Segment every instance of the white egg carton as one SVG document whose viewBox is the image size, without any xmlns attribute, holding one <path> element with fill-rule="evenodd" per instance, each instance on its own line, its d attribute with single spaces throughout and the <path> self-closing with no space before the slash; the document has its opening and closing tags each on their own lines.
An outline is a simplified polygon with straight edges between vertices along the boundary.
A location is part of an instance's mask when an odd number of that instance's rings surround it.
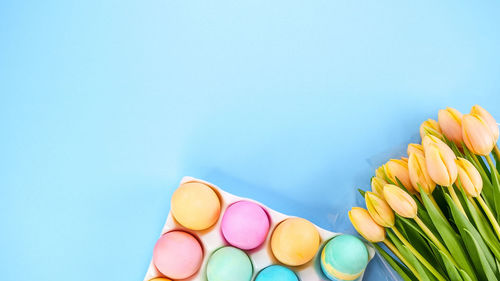
<svg viewBox="0 0 500 281">
<path fill-rule="evenodd" d="M 186 281 L 207 281 L 206 274 L 206 267 L 208 259 L 214 251 L 224 246 L 229 246 L 222 236 L 220 229 L 221 220 L 227 207 L 236 202 L 244 200 L 256 203 L 263 207 L 269 213 L 270 223 L 270 229 L 266 240 L 261 246 L 254 250 L 246 251 L 252 261 L 254 269 L 253 280 L 258 273 L 263 269 L 274 264 L 282 264 L 275 259 L 270 248 L 270 238 L 275 227 L 284 220 L 292 217 L 273 210 L 262 204 L 253 200 L 236 196 L 226 192 L 211 183 L 191 177 L 185 177 L 181 180 L 181 184 L 189 182 L 199 182 L 207 185 L 214 189 L 221 200 L 221 211 L 220 216 L 216 224 L 207 230 L 199 231 L 195 231 L 185 228 L 176 222 L 172 216 L 171 211 L 168 215 L 167 220 L 160 236 L 168 232 L 175 230 L 183 230 L 194 235 L 201 241 L 204 252 L 204 257 L 201 269 L 194 275 L 187 279 L 182 279 Z M 328 231 L 316 226 L 321 238 L 321 245 L 317 254 L 312 260 L 304 265 L 296 267 L 286 266 L 295 272 L 301 281 L 331 281 L 323 273 L 320 266 L 320 261 L 321 251 L 324 245 L 332 238 L 341 234 Z M 143 281 L 148 281 L 154 278 L 163 276 L 156 268 L 151 260 L 150 266 Z M 365 243 L 368 250 L 370 260 L 374 257 L 375 251 L 371 245 Z M 363 274 L 355 281 L 360 281 L 363 279 L 364 271 Z"/>
</svg>

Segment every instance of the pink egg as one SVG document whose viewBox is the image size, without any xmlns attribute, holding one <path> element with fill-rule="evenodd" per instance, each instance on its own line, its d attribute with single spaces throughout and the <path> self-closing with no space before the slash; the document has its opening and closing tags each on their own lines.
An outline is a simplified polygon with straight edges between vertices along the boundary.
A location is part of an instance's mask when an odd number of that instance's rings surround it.
<svg viewBox="0 0 500 281">
<path fill-rule="evenodd" d="M 270 223 L 268 215 L 260 205 L 247 201 L 239 201 L 229 206 L 225 212 L 221 224 L 221 228 L 223 236 L 230 245 L 245 250 L 255 249 L 265 241 L 269 231 Z"/>
<path fill-rule="evenodd" d="M 190 234 L 182 231 L 173 231 L 165 234 L 158 240 L 154 248 L 153 255 L 153 263 L 160 272 L 167 277 L 173 279 L 185 279 L 195 274 L 200 268 L 203 257 L 203 250 L 198 240 Z"/>
</svg>

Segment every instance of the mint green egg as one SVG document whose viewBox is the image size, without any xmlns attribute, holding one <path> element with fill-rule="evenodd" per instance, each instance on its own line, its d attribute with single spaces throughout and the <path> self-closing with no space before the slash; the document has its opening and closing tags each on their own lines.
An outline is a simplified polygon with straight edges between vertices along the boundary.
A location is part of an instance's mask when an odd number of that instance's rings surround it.
<svg viewBox="0 0 500 281">
<path fill-rule="evenodd" d="M 217 250 L 211 255 L 208 261 L 206 273 L 208 281 L 250 281 L 253 274 L 253 266 L 251 260 L 245 252 L 236 248 L 227 246 L 229 247 L 224 247 Z"/>
<path fill-rule="evenodd" d="M 321 256 L 321 268 L 327 277 L 332 280 L 355 280 L 364 271 L 368 263 L 369 256 L 368 255 L 368 251 L 364 243 L 357 237 L 350 235 L 339 235 L 330 240 L 323 249 Z"/>
</svg>

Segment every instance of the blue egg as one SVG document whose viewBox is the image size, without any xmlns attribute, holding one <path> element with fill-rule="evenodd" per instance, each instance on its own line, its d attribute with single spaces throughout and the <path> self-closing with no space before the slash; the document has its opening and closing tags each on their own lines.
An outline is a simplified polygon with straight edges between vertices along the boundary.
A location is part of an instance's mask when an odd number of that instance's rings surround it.
<svg viewBox="0 0 500 281">
<path fill-rule="evenodd" d="M 368 255 L 368 251 L 364 243 L 357 237 L 350 235 L 339 235 L 330 240 L 323 249 L 321 256 L 321 268 L 327 277 L 332 280 L 355 280 L 361 275 L 367 266 L 369 257 Z"/>
<path fill-rule="evenodd" d="M 278 265 L 272 265 L 260 271 L 255 280 L 256 281 L 299 281 L 299 280 L 296 274 L 291 270 L 285 267 Z"/>
</svg>

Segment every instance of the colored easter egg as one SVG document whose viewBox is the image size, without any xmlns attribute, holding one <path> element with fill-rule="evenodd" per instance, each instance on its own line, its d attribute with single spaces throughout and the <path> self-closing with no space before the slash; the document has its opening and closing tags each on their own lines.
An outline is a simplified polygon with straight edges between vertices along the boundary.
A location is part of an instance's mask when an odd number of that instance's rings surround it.
<svg viewBox="0 0 500 281">
<path fill-rule="evenodd" d="M 247 201 L 239 201 L 229 206 L 224 213 L 221 224 L 221 230 L 224 237 L 229 244 L 235 247 L 245 250 L 255 249 L 263 243 L 267 237 L 270 225 L 269 218 L 267 214 L 262 207 L 255 203 Z"/>
<path fill-rule="evenodd" d="M 339 235 L 330 240 L 323 249 L 321 256 L 321 266 L 323 271 L 328 278 L 332 280 L 355 280 L 363 273 L 368 263 L 369 258 L 367 249 L 364 243 L 357 237 L 350 235 Z"/>
<path fill-rule="evenodd" d="M 274 265 L 267 267 L 261 271 L 260 271 L 255 280 L 256 281 L 299 281 L 299 280 L 296 274 L 291 270 L 283 266 L 277 265 Z"/>
<path fill-rule="evenodd" d="M 208 281 L 250 281 L 253 273 L 253 266 L 251 261 L 247 254 L 241 250 L 233 247 L 228 246 L 216 250 L 209 258 L 206 271 Z"/>
<path fill-rule="evenodd" d="M 221 206 L 219 198 L 214 190 L 208 186 L 204 184 L 196 182 L 188 182 L 180 185 L 180 186 L 174 193 L 171 200 L 171 212 L 176 221 L 186 228 L 193 230 L 204 230 L 214 225 L 219 218 Z"/>
<path fill-rule="evenodd" d="M 170 279 L 164 278 L 155 278 L 150 280 L 148 281 L 172 281 Z"/>
<path fill-rule="evenodd" d="M 198 240 L 190 234 L 182 231 L 173 231 L 165 234 L 158 240 L 154 248 L 153 255 L 153 262 L 159 272 L 171 279 L 185 279 L 195 274 L 199 269 L 202 263 L 203 257 L 203 250 Z"/>
<path fill-rule="evenodd" d="M 277 260 L 286 265 L 293 266 L 303 265 L 313 259 L 319 249 L 320 241 L 320 236 L 316 227 L 310 222 L 301 218 L 289 218 L 280 223 L 275 229 L 271 238 L 271 248 L 274 255 Z"/>
</svg>

